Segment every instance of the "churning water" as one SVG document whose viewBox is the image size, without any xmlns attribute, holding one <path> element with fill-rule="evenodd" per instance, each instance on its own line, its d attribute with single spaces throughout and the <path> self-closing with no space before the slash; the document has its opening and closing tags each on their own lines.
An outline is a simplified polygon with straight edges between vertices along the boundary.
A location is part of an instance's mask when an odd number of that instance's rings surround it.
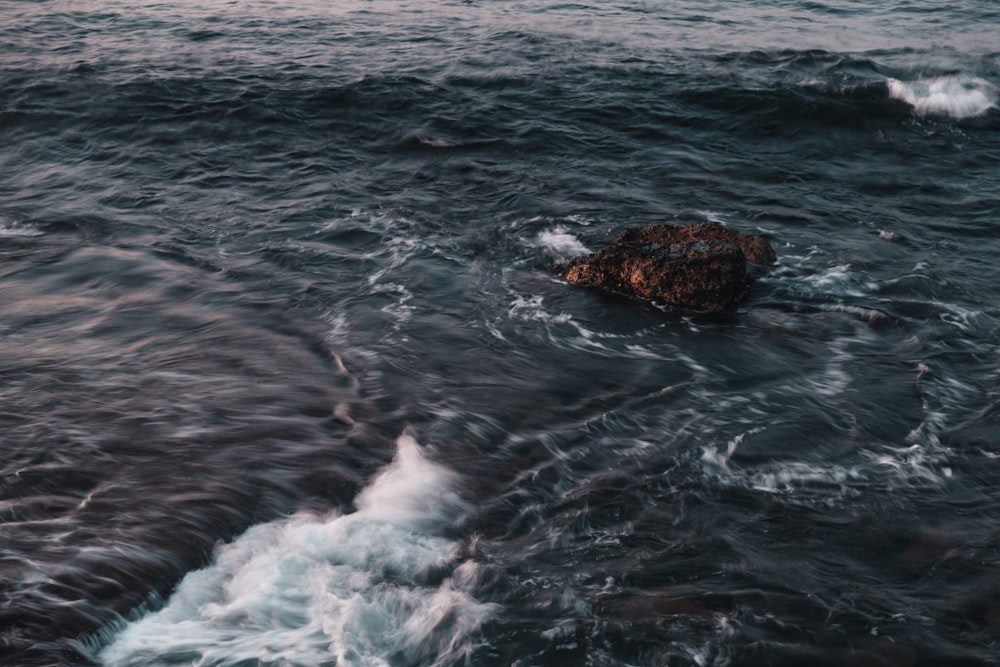
<svg viewBox="0 0 1000 667">
<path fill-rule="evenodd" d="M 538 0 L 132 3 L 0 1 L 0 590 L 0 665 L 114 667 L 527 666 L 988 665 L 1000 664 L 1000 108 L 1000 10 L 992 0 L 558 3 Z M 770 238 L 780 258 L 737 311 L 722 317 L 675 313 L 565 284 L 552 265 L 603 246 L 631 225 L 711 221 Z"/>
</svg>

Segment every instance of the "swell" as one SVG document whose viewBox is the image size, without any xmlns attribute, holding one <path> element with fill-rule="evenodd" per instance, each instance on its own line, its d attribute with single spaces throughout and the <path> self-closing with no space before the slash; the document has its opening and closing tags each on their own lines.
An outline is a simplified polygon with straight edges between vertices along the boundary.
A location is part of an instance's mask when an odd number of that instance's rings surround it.
<svg viewBox="0 0 1000 667">
<path fill-rule="evenodd" d="M 387 146 L 403 132 L 445 130 L 457 136 L 443 136 L 446 143 L 519 136 L 510 123 L 524 123 L 527 111 L 541 112 L 543 118 L 568 113 L 585 128 L 603 126 L 607 132 L 626 132 L 632 127 L 670 126 L 673 122 L 755 132 L 769 124 L 776 128 L 790 124 L 799 131 L 826 126 L 861 128 L 904 118 L 906 96 L 893 91 L 894 82 L 953 81 L 955 90 L 976 88 L 989 100 L 997 71 L 969 68 L 964 73 L 932 70 L 920 63 L 920 54 L 909 52 L 910 69 L 888 64 L 907 52 L 874 52 L 872 56 L 787 50 L 707 54 L 667 54 L 662 60 L 598 66 L 561 65 L 547 72 L 524 69 L 519 73 L 499 76 L 468 71 L 444 76 L 373 74 L 352 80 L 322 72 L 308 75 L 296 70 L 267 75 L 250 70 L 239 76 L 178 76 L 163 72 L 120 80 L 118 76 L 93 67 L 75 74 L 29 70 L 3 72 L 10 99 L 1 113 L 7 131 L 15 138 L 41 134 L 48 128 L 74 124 L 143 146 L 145 132 L 178 142 L 210 132 L 222 143 L 277 133 L 276 141 L 293 129 L 316 135 L 335 132 L 360 145 Z M 177 124 L 184 132 L 166 133 L 160 126 Z"/>
<path fill-rule="evenodd" d="M 340 188 L 364 203 L 367 171 L 391 188 L 391 181 L 406 176 L 385 161 L 397 157 L 419 160 L 429 186 L 445 175 L 444 192 L 470 172 L 488 179 L 496 169 L 507 180 L 518 170 L 531 170 L 530 161 L 564 157 L 577 173 L 606 171 L 610 161 L 631 162 L 639 155 L 663 161 L 671 144 L 679 147 L 680 159 L 704 162 L 699 154 L 722 136 L 734 146 L 736 162 L 763 143 L 785 142 L 811 151 L 865 149 L 887 133 L 909 132 L 913 117 L 967 124 L 972 130 L 991 135 L 997 121 L 991 71 L 941 75 L 880 65 L 876 57 L 861 57 L 817 51 L 739 53 L 612 66 L 569 66 L 542 73 L 503 77 L 474 75 L 435 77 L 374 75 L 338 84 L 323 76 L 280 76 L 179 77 L 160 74 L 117 82 L 98 71 L 67 77 L 35 72 L 4 74 L 13 99 L 0 114 L 12 150 L 7 159 L 23 159 L 30 144 L 33 160 L 54 173 L 67 188 L 96 190 L 98 200 L 117 207 L 152 201 L 144 194 L 128 199 L 116 191 L 119 180 L 139 178 L 133 189 L 152 194 L 164 180 L 193 185 L 185 197 L 198 207 L 199 194 L 268 183 L 290 169 L 308 187 L 318 187 L 333 174 Z M 478 195 L 475 179 L 465 179 L 468 196 Z M 97 167 L 88 184 L 80 182 L 82 172 Z M 203 139 L 212 136 L 211 151 Z"/>
</svg>

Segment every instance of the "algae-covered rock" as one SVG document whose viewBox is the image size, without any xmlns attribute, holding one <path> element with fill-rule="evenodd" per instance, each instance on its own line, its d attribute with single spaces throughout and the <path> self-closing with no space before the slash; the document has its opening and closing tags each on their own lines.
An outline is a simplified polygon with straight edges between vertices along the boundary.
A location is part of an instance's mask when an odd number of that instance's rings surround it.
<svg viewBox="0 0 1000 667">
<path fill-rule="evenodd" d="M 596 287 L 681 309 L 700 311 L 717 311 L 731 308 L 746 296 L 754 275 L 762 267 L 774 262 L 776 255 L 770 243 L 761 236 L 745 235 L 714 223 L 705 223 L 689 226 L 661 224 L 629 229 L 610 245 L 599 252 L 574 259 L 560 269 L 568 282 Z"/>
</svg>

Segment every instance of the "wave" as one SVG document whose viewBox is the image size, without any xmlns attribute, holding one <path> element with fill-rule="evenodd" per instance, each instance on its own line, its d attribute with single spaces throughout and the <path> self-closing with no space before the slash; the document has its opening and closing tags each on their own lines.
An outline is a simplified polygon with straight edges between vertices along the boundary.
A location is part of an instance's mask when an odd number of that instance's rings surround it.
<svg viewBox="0 0 1000 667">
<path fill-rule="evenodd" d="M 213 565 L 185 576 L 166 607 L 129 625 L 97 656 L 106 667 L 155 664 L 212 666 L 259 665 L 330 665 L 451 664 L 465 660 L 474 647 L 472 637 L 495 609 L 492 604 L 478 602 L 469 592 L 477 577 L 474 561 L 459 562 L 459 545 L 435 533 L 464 509 L 464 501 L 452 488 L 454 474 L 425 458 L 412 436 L 400 436 L 396 458 L 356 499 L 356 513 L 322 518 L 303 514 L 252 528 L 234 542 L 218 548 Z"/>
<path fill-rule="evenodd" d="M 996 87 L 984 79 L 975 76 L 958 74 L 922 78 L 911 81 L 903 81 L 893 78 L 886 80 L 889 96 L 909 104 L 918 114 L 934 116 L 947 116 L 958 119 L 970 118 L 983 115 L 996 107 L 998 97 Z"/>
</svg>

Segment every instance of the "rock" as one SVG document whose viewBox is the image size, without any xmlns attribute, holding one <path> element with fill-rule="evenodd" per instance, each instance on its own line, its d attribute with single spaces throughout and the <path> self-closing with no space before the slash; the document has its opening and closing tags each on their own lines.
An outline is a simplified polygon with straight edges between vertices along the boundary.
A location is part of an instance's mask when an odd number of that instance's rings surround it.
<svg viewBox="0 0 1000 667">
<path fill-rule="evenodd" d="M 775 261 L 776 255 L 769 242 L 762 237 L 744 235 L 714 223 L 708 222 L 690 226 L 660 224 L 629 229 L 610 245 L 599 252 L 572 260 L 560 269 L 567 281 L 577 284 L 600 287 L 611 291 L 681 309 L 700 311 L 718 311 L 730 308 L 744 298 L 756 272 Z"/>
</svg>

